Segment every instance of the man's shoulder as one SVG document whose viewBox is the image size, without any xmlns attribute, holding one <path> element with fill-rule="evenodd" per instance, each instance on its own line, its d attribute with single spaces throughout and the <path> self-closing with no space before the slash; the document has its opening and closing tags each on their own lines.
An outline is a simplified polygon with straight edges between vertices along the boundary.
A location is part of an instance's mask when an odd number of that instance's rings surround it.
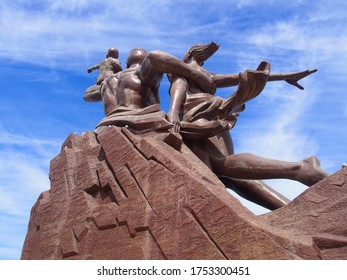
<svg viewBox="0 0 347 280">
<path fill-rule="evenodd" d="M 127 68 L 121 71 L 120 73 L 123 74 L 135 74 L 140 71 L 140 66 L 137 67 Z"/>
</svg>

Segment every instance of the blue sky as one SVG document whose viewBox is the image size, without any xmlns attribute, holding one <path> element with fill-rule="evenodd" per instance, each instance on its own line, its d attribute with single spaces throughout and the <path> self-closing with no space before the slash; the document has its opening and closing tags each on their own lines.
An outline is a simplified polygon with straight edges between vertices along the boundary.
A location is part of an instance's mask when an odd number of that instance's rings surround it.
<svg viewBox="0 0 347 280">
<path fill-rule="evenodd" d="M 88 74 L 86 69 L 104 58 L 107 48 L 118 47 L 123 67 L 130 49 L 140 47 L 150 50 L 161 49 L 181 58 L 192 44 L 214 41 L 221 45 L 219 51 L 205 63 L 205 68 L 214 73 L 237 73 L 246 69 L 254 69 L 262 59 L 270 62 L 272 72 L 287 72 L 318 68 L 317 72 L 300 82 L 306 89 L 302 91 L 284 82 L 269 83 L 261 95 L 248 103 L 246 111 L 242 113 L 235 128 L 231 132 L 234 140 L 236 152 L 247 152 L 283 160 L 296 161 L 314 153 L 320 158 L 323 168 L 332 173 L 340 169 L 342 163 L 347 161 L 346 131 L 347 111 L 347 99 L 345 91 L 347 87 L 347 14 L 347 5 L 345 1 L 283 1 L 268 0 L 196 1 L 123 1 L 97 0 L 25 1 L 13 0 L 0 2 L 0 195 L 0 259 L 19 259 L 27 228 L 31 208 L 42 191 L 49 189 L 49 161 L 58 154 L 62 143 L 70 133 L 92 130 L 103 116 L 102 103 L 85 103 L 82 98 L 85 88 L 94 84 L 97 73 Z M 287 181 L 278 180 L 268 182 L 287 197 L 293 198 L 306 189 L 300 184 Z M 168 93 L 168 81 L 164 79 L 160 88 L 162 109 L 167 111 L 169 102 Z M 217 95 L 226 97 L 235 90 L 230 88 L 217 91 Z M 253 205 L 247 204 L 256 214 L 264 213 L 264 209 Z"/>
</svg>

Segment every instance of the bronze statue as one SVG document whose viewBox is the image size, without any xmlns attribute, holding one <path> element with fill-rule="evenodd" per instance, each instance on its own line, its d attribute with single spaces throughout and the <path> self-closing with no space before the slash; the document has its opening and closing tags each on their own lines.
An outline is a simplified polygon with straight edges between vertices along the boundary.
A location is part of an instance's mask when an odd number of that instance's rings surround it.
<svg viewBox="0 0 347 280">
<path fill-rule="evenodd" d="M 214 82 L 217 88 L 239 85 L 235 93 L 225 100 L 205 92 L 192 81 L 180 77 L 168 76 L 172 83 L 170 90 L 171 99 L 170 110 L 168 114 L 168 120 L 174 124 L 174 130 L 181 133 L 186 143 L 216 174 L 221 176 L 224 183 L 246 198 L 270 209 L 275 209 L 286 204 L 288 200 L 276 192 L 259 179 L 284 178 L 295 180 L 310 186 L 329 175 L 321 169 L 318 159 L 313 157 L 297 162 L 292 163 L 268 159 L 249 154 L 234 154 L 232 139 L 228 131 L 235 123 L 238 113 L 243 110 L 246 102 L 259 94 L 263 89 L 267 81 L 274 81 L 283 80 L 301 89 L 304 89 L 297 81 L 317 71 L 313 70 L 283 74 L 270 74 L 270 64 L 262 61 L 256 70 L 248 70 L 239 74 L 212 74 L 202 68 L 203 63 L 218 50 L 219 46 L 212 41 L 210 44 L 198 45 L 193 45 L 184 56 L 183 61 L 211 78 Z"/>
<path fill-rule="evenodd" d="M 220 75 L 211 74 L 202 68 L 202 63 L 218 49 L 218 44 L 194 46 L 187 54 L 183 61 L 159 50 L 148 53 L 142 49 L 135 49 L 130 52 L 126 69 L 103 78 L 91 101 L 98 99 L 103 101 L 106 115 L 95 130 L 84 132 L 80 135 L 73 133 L 63 142 L 60 153 L 50 162 L 50 189 L 42 192 L 32 208 L 21 259 L 64 259 L 68 260 L 89 259 L 131 259 L 135 260 L 194 259 L 248 259 L 252 260 L 291 259 L 295 260 L 346 259 L 347 168 L 343 168 L 298 196 L 294 201 L 273 212 L 258 216 L 253 214 L 226 190 L 225 186 L 231 183 L 234 189 L 248 198 L 270 209 L 274 209 L 286 204 L 286 200 L 258 179 L 267 178 L 286 178 L 296 180 L 310 186 L 327 175 L 319 166 L 319 162 L 314 156 L 298 162 L 287 162 L 268 159 L 249 154 L 234 154 L 229 131 L 248 100 L 260 94 L 267 81 L 284 80 L 300 88 L 297 81 L 315 71 L 307 71 L 289 74 L 271 74 L 269 62 L 261 62 L 256 70 L 248 70 L 240 74 Z M 168 121 L 164 112 L 160 111 L 158 89 L 164 72 L 171 75 L 171 109 L 168 117 L 175 125 Z M 238 85 L 234 94 L 225 99 L 214 96 L 217 87 Z M 105 269 L 101 275 L 112 275 L 111 269 Z M 244 269 L 228 272 L 244 274 Z"/>
<path fill-rule="evenodd" d="M 239 113 L 243 110 L 247 101 L 257 96 L 261 92 L 268 81 L 284 80 L 298 88 L 303 89 L 298 83 L 299 80 L 316 71 L 316 70 L 282 74 L 270 74 L 270 65 L 266 62 L 261 62 L 256 70 L 248 70 L 239 74 L 212 74 L 202 68 L 203 63 L 218 50 L 219 46 L 213 42 L 206 45 L 194 45 L 186 54 L 183 61 L 162 51 L 153 51 L 148 53 L 142 49 L 133 49 L 128 56 L 126 69 L 110 75 L 101 82 L 100 96 L 103 103 L 106 116 L 97 126 L 115 125 L 120 126 L 126 126 L 133 130 L 143 132 L 150 130 L 166 130 L 173 128 L 174 134 L 180 132 L 185 142 L 196 155 L 217 174 L 226 185 L 250 200 L 270 209 L 277 209 L 290 201 L 259 180 L 265 179 L 282 178 L 295 180 L 309 186 L 314 184 L 327 176 L 326 172 L 321 169 L 317 158 L 311 157 L 298 162 L 286 162 L 259 157 L 251 154 L 234 154 L 232 140 L 228 130 L 233 127 Z M 171 83 L 170 93 L 171 97 L 170 110 L 166 120 L 165 113 L 159 110 L 160 100 L 158 90 L 164 73 L 169 74 Z M 239 85 L 234 94 L 225 99 L 214 96 L 217 87 L 226 87 Z"/>
<path fill-rule="evenodd" d="M 109 76 L 102 81 L 100 91 L 106 117 L 99 124 L 99 126 L 111 125 L 128 126 L 136 130 L 146 131 L 149 129 L 166 129 L 172 126 L 166 119 L 164 112 L 159 111 L 159 107 L 160 100 L 158 90 L 164 73 L 170 73 L 176 75 L 181 75 L 186 78 L 193 81 L 208 92 L 213 92 L 215 89 L 214 84 L 211 78 L 201 73 L 194 68 L 183 62 L 179 59 L 161 51 L 153 51 L 148 53 L 143 49 L 133 49 L 130 53 L 127 60 L 127 68 Z"/>
</svg>

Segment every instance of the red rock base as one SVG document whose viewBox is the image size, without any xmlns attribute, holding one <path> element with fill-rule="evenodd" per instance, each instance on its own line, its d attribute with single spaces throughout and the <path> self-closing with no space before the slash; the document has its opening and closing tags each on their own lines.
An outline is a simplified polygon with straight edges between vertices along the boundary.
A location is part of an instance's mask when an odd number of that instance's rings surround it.
<svg viewBox="0 0 347 280">
<path fill-rule="evenodd" d="M 73 134 L 65 141 L 60 154 L 51 161 L 50 171 L 51 189 L 42 193 L 32 209 L 28 230 L 22 253 L 22 259 L 347 259 L 347 181 L 347 168 L 327 178 L 309 189 L 285 207 L 261 216 L 255 216 L 228 192 L 216 176 L 184 145 L 180 146 L 166 134 L 135 135 L 126 129 L 112 126 L 98 129 L 96 134 L 88 131 L 80 136 Z"/>
</svg>

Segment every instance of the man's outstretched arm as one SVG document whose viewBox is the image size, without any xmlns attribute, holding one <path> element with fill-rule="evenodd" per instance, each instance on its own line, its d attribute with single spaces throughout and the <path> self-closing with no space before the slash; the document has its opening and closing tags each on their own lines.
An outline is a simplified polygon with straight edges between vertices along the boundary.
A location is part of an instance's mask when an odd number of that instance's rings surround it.
<svg viewBox="0 0 347 280">
<path fill-rule="evenodd" d="M 141 80 L 145 83 L 152 85 L 156 84 L 163 73 L 174 74 L 172 75 L 180 76 L 193 81 L 200 87 L 205 91 L 214 94 L 216 89 L 215 85 L 211 77 L 200 72 L 194 68 L 185 63 L 179 59 L 165 52 L 159 51 L 151 51 L 147 56 L 143 62 L 141 66 L 140 75 Z"/>
</svg>

